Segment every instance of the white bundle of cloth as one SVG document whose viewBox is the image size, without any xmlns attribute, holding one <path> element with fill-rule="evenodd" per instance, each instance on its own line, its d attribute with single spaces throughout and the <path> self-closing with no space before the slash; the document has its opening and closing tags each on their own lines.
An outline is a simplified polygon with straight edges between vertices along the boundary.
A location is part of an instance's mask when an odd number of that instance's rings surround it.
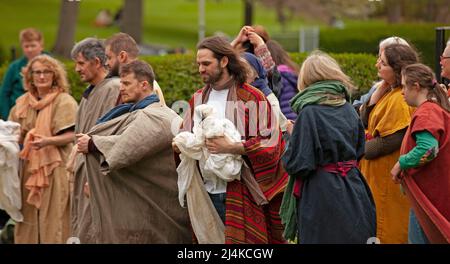
<svg viewBox="0 0 450 264">
<path fill-rule="evenodd" d="M 0 209 L 4 210 L 9 214 L 11 218 L 17 222 L 23 222 L 23 216 L 20 211 L 22 205 L 19 172 L 19 155 L 20 149 L 18 143 L 20 132 L 20 124 L 9 121 L 4 121 L 0 119 Z"/>
<path fill-rule="evenodd" d="M 228 182 L 240 179 L 241 169 L 243 162 L 241 155 L 229 154 L 210 154 L 205 145 L 205 139 L 223 136 L 227 137 L 233 142 L 241 142 L 241 136 L 232 122 L 227 119 L 216 117 L 215 111 L 211 106 L 203 104 L 196 107 L 193 119 L 194 124 L 193 129 L 193 133 L 189 132 L 182 132 L 175 137 L 174 141 L 180 151 L 180 156 L 181 162 L 177 169 L 178 175 L 179 201 L 182 207 L 184 204 L 184 198 L 186 194 L 187 204 L 193 230 L 199 243 L 203 244 L 210 243 L 224 243 L 224 226 L 207 193 L 200 174 L 197 168 L 197 160 L 203 177 L 215 182 L 220 178 L 221 179 Z"/>
</svg>

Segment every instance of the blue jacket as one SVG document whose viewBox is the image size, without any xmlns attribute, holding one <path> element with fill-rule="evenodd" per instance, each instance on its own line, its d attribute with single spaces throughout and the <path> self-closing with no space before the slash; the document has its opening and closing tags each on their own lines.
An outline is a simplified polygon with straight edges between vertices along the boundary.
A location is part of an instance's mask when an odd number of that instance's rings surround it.
<svg viewBox="0 0 450 264">
<path fill-rule="evenodd" d="M 5 73 L 0 89 L 0 116 L 3 120 L 7 120 L 9 113 L 11 109 L 15 104 L 16 99 L 21 96 L 25 92 L 23 86 L 21 73 L 21 69 L 27 64 L 28 60 L 26 57 L 21 57 L 10 64 L 10 65 Z"/>
<path fill-rule="evenodd" d="M 292 110 L 290 105 L 290 101 L 298 92 L 297 85 L 297 81 L 298 77 L 294 72 L 285 70 L 286 67 L 282 67 L 285 65 L 278 65 L 278 69 L 281 75 L 282 83 L 282 89 L 281 93 L 278 98 L 279 100 L 281 110 L 288 120 L 296 120 L 297 114 Z"/>
</svg>

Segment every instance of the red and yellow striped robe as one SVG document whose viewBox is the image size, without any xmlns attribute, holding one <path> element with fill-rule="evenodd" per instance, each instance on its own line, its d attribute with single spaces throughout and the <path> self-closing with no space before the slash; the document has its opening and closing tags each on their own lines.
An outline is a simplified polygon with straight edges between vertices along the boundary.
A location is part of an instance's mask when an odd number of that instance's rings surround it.
<svg viewBox="0 0 450 264">
<path fill-rule="evenodd" d="M 288 175 L 282 166 L 280 159 L 283 153 L 285 146 L 279 126 L 275 127 L 268 135 L 259 130 L 261 122 L 268 122 L 266 127 L 270 129 L 271 115 L 271 106 L 262 92 L 248 84 L 244 84 L 235 89 L 235 99 L 242 103 L 239 110 L 246 117 L 240 121 L 246 133 L 243 138 L 246 155 L 244 157 L 261 189 L 269 203 L 261 206 L 256 204 L 246 185 L 241 181 L 236 180 L 227 184 L 226 205 L 225 240 L 227 244 L 243 243 L 248 244 L 279 243 L 286 243 L 282 236 L 283 230 L 279 213 L 283 192 L 287 184 Z M 200 104 L 205 103 L 210 87 L 204 87 L 196 92 L 189 102 L 191 109 Z M 252 116 L 245 104 L 251 101 L 255 102 L 259 110 L 263 107 L 267 109 L 266 115 Z M 193 124 L 192 119 L 194 111 L 187 111 L 183 124 L 184 130 L 188 128 L 192 131 Z M 249 136 L 250 127 L 252 123 L 257 125 L 257 135 Z M 264 143 L 273 135 L 275 144 L 268 145 Z"/>
</svg>

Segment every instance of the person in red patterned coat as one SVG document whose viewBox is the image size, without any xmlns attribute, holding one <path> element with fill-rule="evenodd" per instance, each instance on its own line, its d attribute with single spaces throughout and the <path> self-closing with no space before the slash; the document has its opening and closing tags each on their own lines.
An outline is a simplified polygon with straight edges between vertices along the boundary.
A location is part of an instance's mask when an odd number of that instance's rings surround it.
<svg viewBox="0 0 450 264">
<path fill-rule="evenodd" d="M 205 187 L 218 213 L 225 225 L 225 243 L 244 243 L 248 244 L 275 243 L 286 243 L 282 236 L 283 228 L 279 214 L 282 196 L 287 182 L 288 176 L 280 162 L 285 146 L 280 129 L 275 117 L 271 112 L 271 106 L 262 92 L 246 83 L 247 73 L 246 66 L 232 46 L 222 37 L 211 37 L 205 39 L 198 44 L 197 61 L 198 69 L 205 86 L 194 94 L 189 102 L 190 107 L 184 118 L 182 130 L 192 131 L 193 125 L 193 110 L 195 106 L 202 104 L 212 105 L 216 110 L 219 117 L 227 118 L 232 121 L 242 136 L 242 142 L 234 143 L 225 137 L 220 137 L 206 140 L 206 146 L 211 154 L 229 153 L 242 155 L 245 163 L 242 167 L 240 180 L 235 180 L 230 182 L 220 181 L 216 183 L 205 181 Z M 178 148 L 174 145 L 175 152 L 179 152 Z"/>
</svg>

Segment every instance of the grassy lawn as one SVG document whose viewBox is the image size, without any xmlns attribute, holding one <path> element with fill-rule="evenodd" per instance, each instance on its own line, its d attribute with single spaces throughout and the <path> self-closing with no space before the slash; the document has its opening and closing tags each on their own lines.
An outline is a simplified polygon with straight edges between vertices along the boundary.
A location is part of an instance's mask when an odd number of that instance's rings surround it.
<svg viewBox="0 0 450 264">
<path fill-rule="evenodd" d="M 413 43 L 422 54 L 425 62 L 432 67 L 434 60 L 434 40 L 435 36 L 434 27 L 443 25 L 414 23 L 394 25 L 389 25 L 381 20 L 371 20 L 367 21 L 345 21 L 346 29 L 329 28 L 320 22 L 320 48 L 326 51 L 336 53 L 347 52 L 358 53 L 365 52 L 375 54 L 377 50 L 377 44 L 381 39 L 394 35 L 405 38 Z M 143 38 L 145 43 L 161 45 L 173 48 L 182 47 L 194 50 L 197 42 L 198 14 L 198 0 L 144 0 Z M 18 33 L 22 28 L 31 26 L 36 27 L 43 31 L 46 41 L 46 48 L 51 49 L 55 41 L 59 16 L 60 0 L 0 0 L 0 22 L 2 26 L 0 30 L 0 64 L 2 59 L 9 56 L 9 51 L 12 45 L 18 47 Z M 243 19 L 243 11 L 242 0 L 206 0 L 206 34 L 211 35 L 217 32 L 222 32 L 230 36 L 235 36 L 241 27 Z M 94 20 L 100 9 L 107 9 L 114 14 L 122 6 L 123 0 L 80 0 L 80 8 L 76 33 L 76 41 L 89 36 L 104 38 L 119 31 L 118 27 L 99 28 L 94 26 Z M 256 3 L 254 15 L 254 23 L 264 25 L 270 33 L 279 35 L 281 28 L 276 19 L 275 12 Z M 298 30 L 302 25 L 315 23 L 311 21 L 307 22 L 298 18 L 289 22 L 287 31 L 293 33 L 296 38 L 283 40 L 283 44 L 289 51 L 298 51 Z"/>
<path fill-rule="evenodd" d="M 145 0 L 144 5 L 143 39 L 145 43 L 159 44 L 174 47 L 184 47 L 194 49 L 197 41 L 198 13 L 197 0 Z M 44 33 L 47 48 L 52 47 L 56 36 L 59 14 L 60 0 L 0 0 L 0 21 L 2 25 L 0 43 L 6 50 L 13 45 L 18 46 L 18 32 L 25 27 L 37 27 Z M 242 0 L 224 0 L 218 1 L 206 0 L 206 26 L 207 36 L 219 31 L 234 36 L 239 31 L 243 20 Z M 92 25 L 99 9 L 108 9 L 114 14 L 122 4 L 123 0 L 81 0 L 76 35 L 76 41 L 92 35 L 102 38 L 109 36 L 113 33 L 119 31 L 118 27 L 114 26 L 107 28 L 99 28 Z M 257 5 L 254 19 L 256 23 L 265 25 L 270 30 L 280 30 L 273 11 L 264 8 Z M 300 20 L 292 22 L 291 28 L 298 27 Z"/>
</svg>

